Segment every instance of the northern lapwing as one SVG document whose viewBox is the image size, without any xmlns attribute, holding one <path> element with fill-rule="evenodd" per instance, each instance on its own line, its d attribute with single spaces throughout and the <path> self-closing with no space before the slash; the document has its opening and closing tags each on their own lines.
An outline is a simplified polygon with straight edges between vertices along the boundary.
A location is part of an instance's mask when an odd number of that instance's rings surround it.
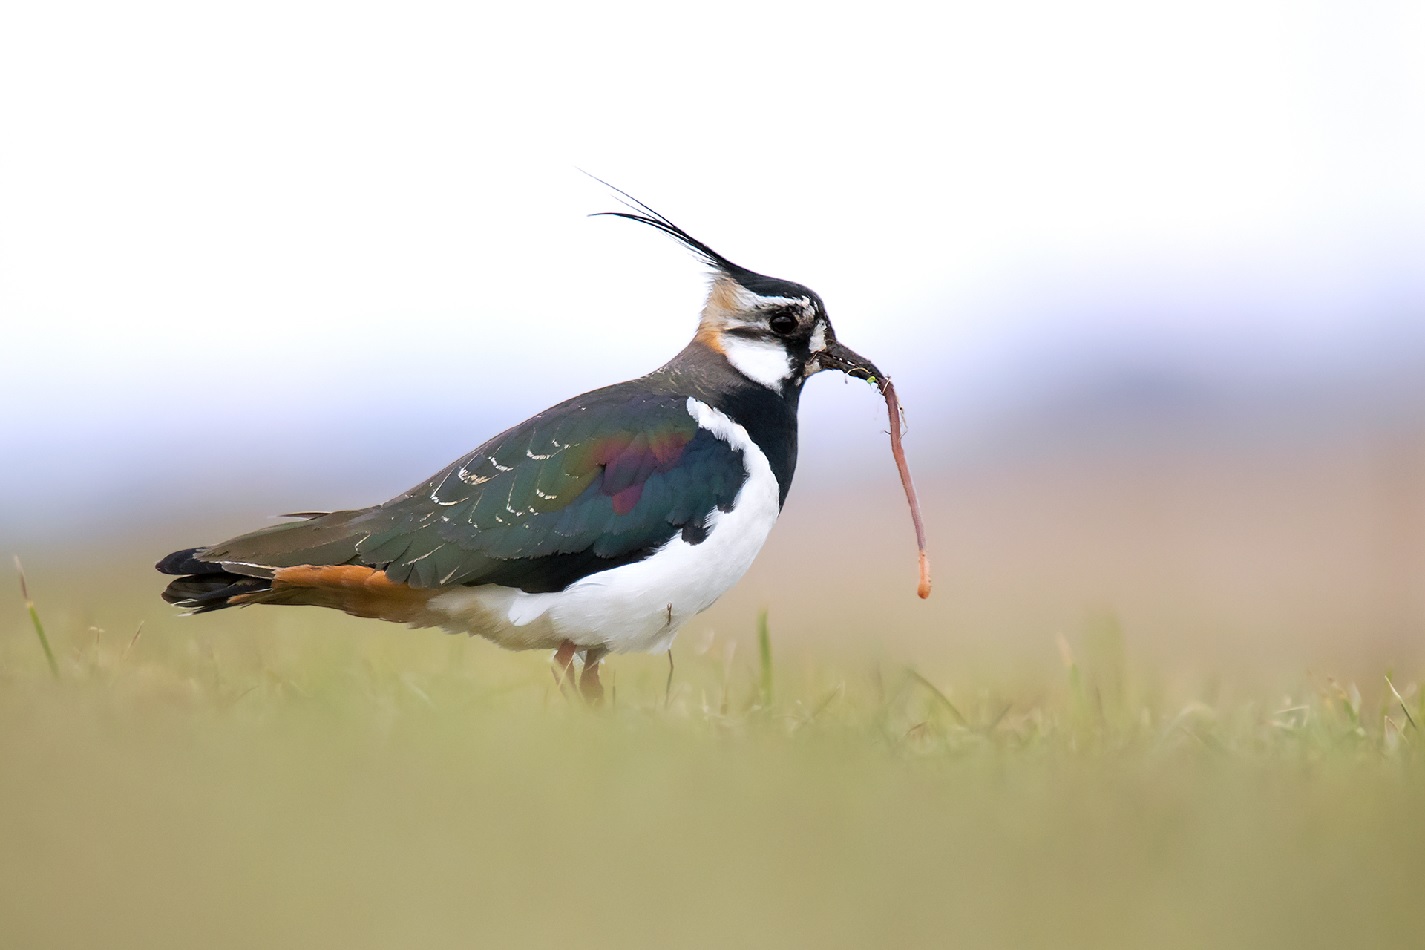
<svg viewBox="0 0 1425 950">
<path fill-rule="evenodd" d="M 826 368 L 876 382 L 884 377 L 874 365 L 837 341 L 821 297 L 801 284 L 762 275 L 734 263 L 645 205 L 621 193 L 629 210 L 605 213 L 649 226 L 681 242 L 711 268 L 711 285 L 694 337 L 679 354 L 650 374 L 576 396 L 502 432 L 410 490 L 370 509 L 289 515 L 293 519 L 215 544 L 176 551 L 156 564 L 162 573 L 177 576 L 162 594 L 165 600 L 196 613 L 249 604 L 318 605 L 355 615 L 481 636 L 509 649 L 553 649 L 563 683 L 572 681 L 574 658 L 583 657 L 578 687 L 589 699 L 601 696 L 598 665 L 607 652 L 664 652 L 685 622 L 709 607 L 747 571 L 771 530 L 789 493 L 797 457 L 797 410 L 805 380 Z"/>
</svg>

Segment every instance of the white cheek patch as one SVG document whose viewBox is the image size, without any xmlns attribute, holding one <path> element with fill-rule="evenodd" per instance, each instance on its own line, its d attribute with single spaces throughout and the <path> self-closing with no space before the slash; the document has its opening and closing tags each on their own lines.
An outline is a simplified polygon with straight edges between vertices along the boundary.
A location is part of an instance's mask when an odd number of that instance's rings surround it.
<svg viewBox="0 0 1425 950">
<path fill-rule="evenodd" d="M 730 363 L 745 376 L 773 390 L 780 390 L 793 371 L 789 355 L 782 346 L 774 341 L 751 339 L 733 334 L 725 334 L 721 340 L 724 354 Z"/>
<path fill-rule="evenodd" d="M 826 338 L 825 325 L 819 321 L 815 326 L 810 337 L 810 351 L 813 353 L 818 353 L 826 349 Z"/>
</svg>

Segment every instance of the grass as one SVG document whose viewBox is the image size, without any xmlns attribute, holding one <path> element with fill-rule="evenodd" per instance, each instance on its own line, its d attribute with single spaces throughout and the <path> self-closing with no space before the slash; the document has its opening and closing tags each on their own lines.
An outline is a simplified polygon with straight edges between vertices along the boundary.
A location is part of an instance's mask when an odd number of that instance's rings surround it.
<svg viewBox="0 0 1425 950">
<path fill-rule="evenodd" d="M 59 674 L 58 665 L 36 607 L 30 596 L 27 579 L 20 559 L 16 557 L 14 561 L 19 580 L 20 589 L 31 624 L 35 632 L 53 677 L 58 678 Z"/>
<path fill-rule="evenodd" d="M 1109 617 L 1060 643 L 1056 674 L 1018 679 L 982 670 L 938 670 L 775 645 L 776 621 L 759 620 L 753 646 L 681 639 L 671 689 L 664 657 L 613 657 L 606 666 L 613 702 L 596 712 L 560 695 L 543 656 L 504 653 L 486 644 L 304 611 L 256 610 L 188 621 L 157 614 L 141 633 L 53 623 L 57 678 L 21 619 L 0 623 L 0 947 L 42 947 L 1230 947 L 1415 946 L 1425 924 L 1425 765 L 1422 697 L 1413 675 L 1353 684 L 1305 675 L 1287 689 L 1185 683 L 1127 663 L 1123 633 Z"/>
</svg>

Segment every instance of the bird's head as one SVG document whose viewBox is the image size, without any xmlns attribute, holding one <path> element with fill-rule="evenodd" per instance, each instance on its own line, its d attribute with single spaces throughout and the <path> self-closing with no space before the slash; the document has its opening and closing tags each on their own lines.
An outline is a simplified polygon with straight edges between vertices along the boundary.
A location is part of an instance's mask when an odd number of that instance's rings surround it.
<svg viewBox="0 0 1425 950">
<path fill-rule="evenodd" d="M 724 356 L 733 367 L 750 380 L 777 391 L 799 388 L 808 377 L 824 369 L 835 369 L 882 386 L 884 377 L 873 363 L 838 342 L 821 298 L 815 292 L 801 284 L 760 274 L 735 264 L 658 213 L 619 190 L 612 189 L 629 203 L 630 210 L 602 213 L 646 224 L 679 241 L 712 269 L 712 281 L 695 338 L 709 349 Z"/>
</svg>

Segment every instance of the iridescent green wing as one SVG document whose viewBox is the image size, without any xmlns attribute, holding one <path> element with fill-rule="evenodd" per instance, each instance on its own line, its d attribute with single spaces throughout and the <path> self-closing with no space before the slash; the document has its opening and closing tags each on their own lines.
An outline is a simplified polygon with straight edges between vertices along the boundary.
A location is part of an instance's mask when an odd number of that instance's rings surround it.
<svg viewBox="0 0 1425 950">
<path fill-rule="evenodd" d="M 210 549 L 205 555 L 213 560 L 236 559 L 276 567 L 315 563 L 352 563 L 385 569 L 390 579 L 420 587 L 496 583 L 533 592 L 559 590 L 585 575 L 642 559 L 674 537 L 700 543 L 715 509 L 729 510 L 747 474 L 740 452 L 695 423 L 685 397 L 649 392 L 635 384 L 621 384 L 565 402 L 495 437 L 413 490 L 378 507 L 359 512 L 339 512 L 309 521 L 267 529 Z"/>
</svg>

